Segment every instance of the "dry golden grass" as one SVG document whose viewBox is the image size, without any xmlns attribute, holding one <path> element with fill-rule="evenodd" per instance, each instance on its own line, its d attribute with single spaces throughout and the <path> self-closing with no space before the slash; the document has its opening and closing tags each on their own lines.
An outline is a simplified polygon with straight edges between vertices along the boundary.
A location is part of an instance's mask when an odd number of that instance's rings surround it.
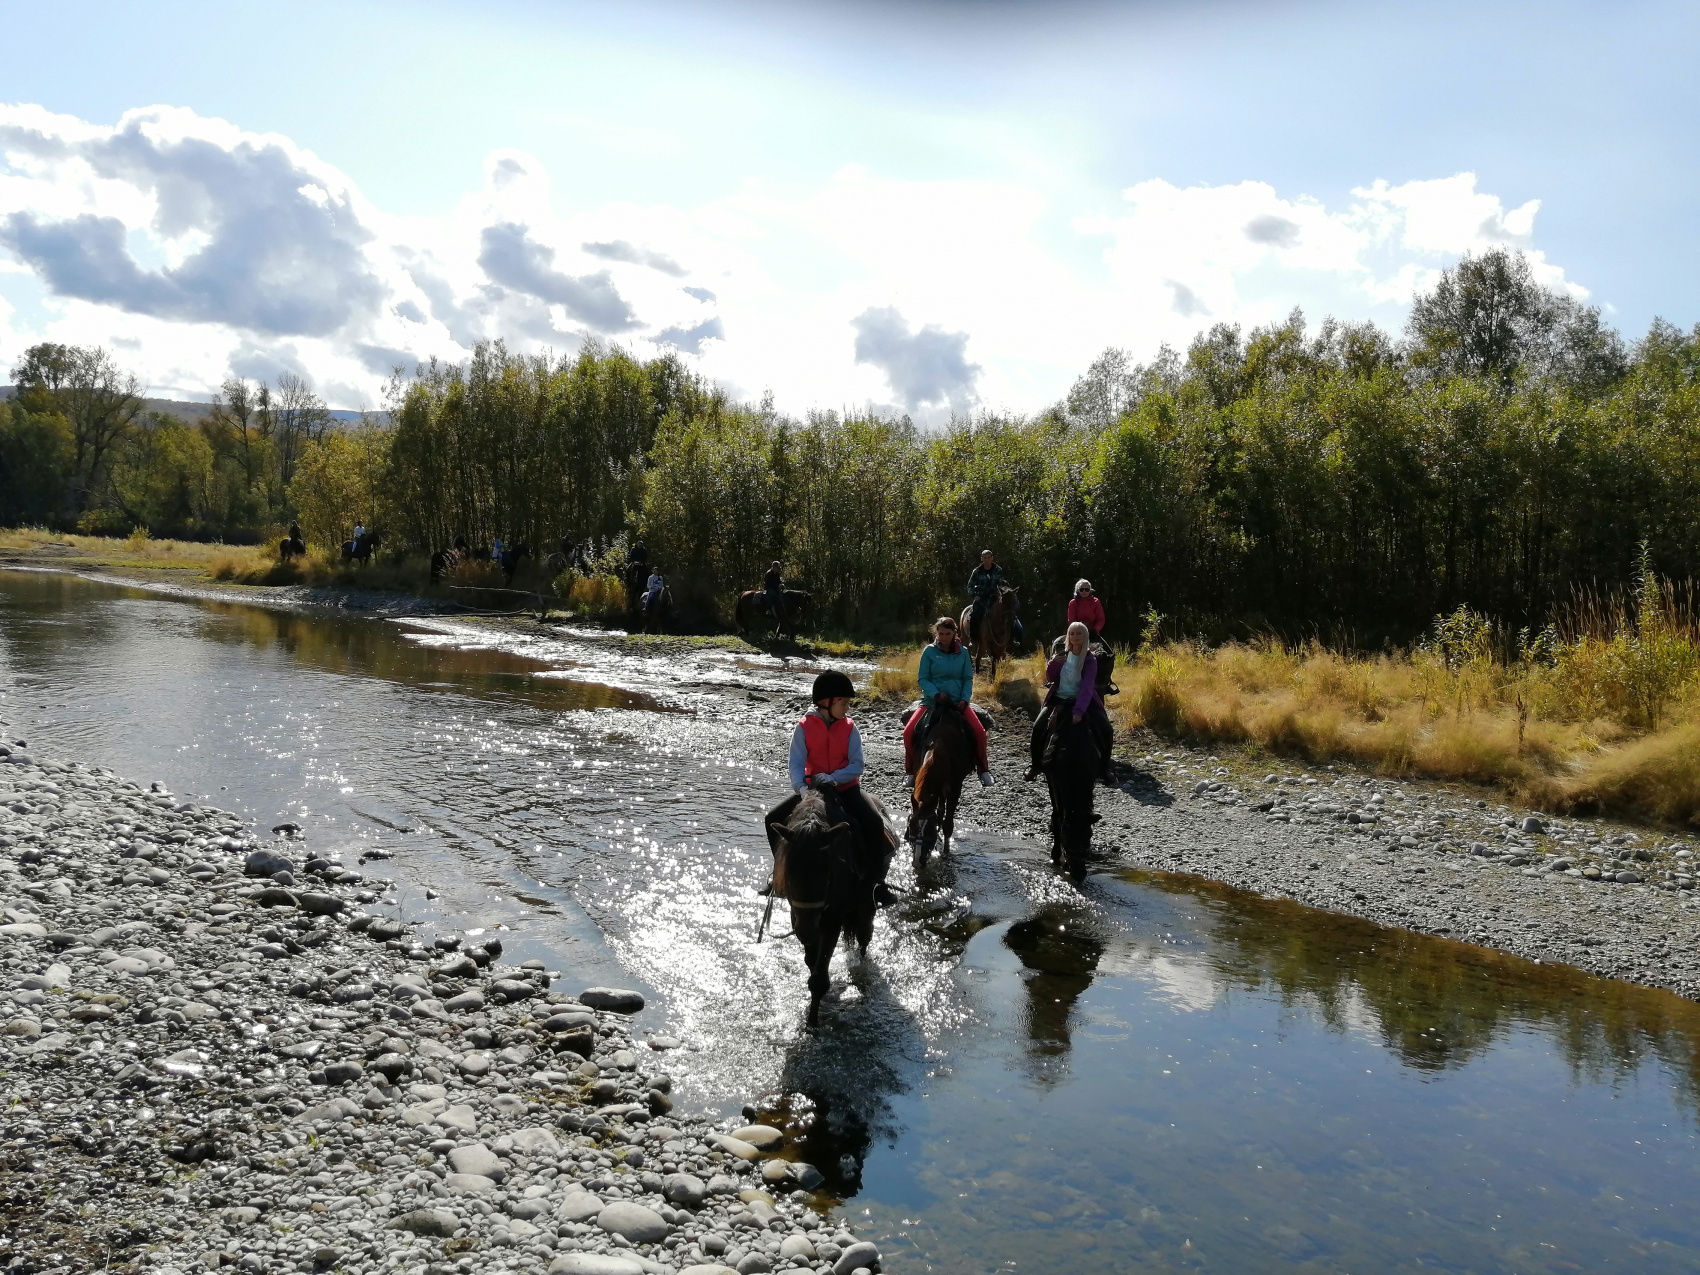
<svg viewBox="0 0 1700 1275">
<path fill-rule="evenodd" d="M 1655 636 L 1666 648 L 1650 657 L 1624 653 L 1633 638 L 1617 635 L 1616 680 L 1601 674 L 1600 639 L 1573 660 L 1563 648 L 1507 664 L 1488 660 L 1446 659 L 1427 647 L 1400 656 L 1350 657 L 1314 646 L 1291 648 L 1269 641 L 1210 649 L 1174 642 L 1117 662 L 1122 695 L 1111 701 L 1112 718 L 1122 730 L 1146 729 L 1166 738 L 1207 745 L 1237 745 L 1316 763 L 1345 761 L 1384 773 L 1488 784 L 1550 809 L 1579 809 L 1673 822 L 1700 823 L 1700 725 L 1695 721 L 1700 675 L 1678 676 L 1688 660 L 1667 637 Z M 1655 666 L 1646 684 L 1635 686 L 1636 659 Z M 1578 667 L 1586 660 L 1589 694 L 1577 694 Z"/>
</svg>

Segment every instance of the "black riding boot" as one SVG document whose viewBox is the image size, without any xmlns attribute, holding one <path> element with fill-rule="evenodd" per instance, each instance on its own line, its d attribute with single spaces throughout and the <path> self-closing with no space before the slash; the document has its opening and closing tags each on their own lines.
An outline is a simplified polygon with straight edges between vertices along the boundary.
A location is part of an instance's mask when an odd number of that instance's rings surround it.
<svg viewBox="0 0 1700 1275">
<path fill-rule="evenodd" d="M 1030 782 L 1036 778 L 1041 769 L 1044 748 L 1049 731 L 1052 711 L 1051 707 L 1043 707 L 1035 719 L 1030 736 L 1030 767 L 1024 776 L 1024 781 Z"/>
</svg>

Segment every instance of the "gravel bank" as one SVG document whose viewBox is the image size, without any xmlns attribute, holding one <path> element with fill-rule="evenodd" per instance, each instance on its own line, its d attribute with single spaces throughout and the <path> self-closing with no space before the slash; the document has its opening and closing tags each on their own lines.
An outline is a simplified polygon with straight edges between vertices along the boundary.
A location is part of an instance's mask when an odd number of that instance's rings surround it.
<svg viewBox="0 0 1700 1275">
<path fill-rule="evenodd" d="M 1117 789 L 1100 788 L 1096 849 L 1104 866 L 1140 866 L 1205 876 L 1234 886 L 1395 926 L 1504 950 L 1537 961 L 1560 963 L 1700 999 L 1700 842 L 1693 837 L 1518 810 L 1461 787 L 1393 780 L 1338 768 L 1307 772 L 1284 765 L 1255 767 L 1183 748 L 1129 755 L 1118 747 Z M 1049 808 L 1042 784 L 1023 785 L 1025 722 L 1008 712 L 995 746 L 999 785 L 967 799 L 963 815 L 981 826 L 1048 841 Z"/>
<path fill-rule="evenodd" d="M 346 866 L 312 858 L 303 842 L 260 838 L 233 815 L 130 784 L 106 770 L 31 756 L 0 723 L 0 1077 L 10 1104 L 0 1109 L 0 1269 L 13 1272 L 535 1271 L 563 1275 L 717 1275 L 795 1269 L 842 1275 L 878 1267 L 878 1253 L 812 1209 L 819 1172 L 789 1158 L 784 1133 L 764 1126 L 716 1126 L 673 1110 L 665 1052 L 678 1043 L 634 1028 L 642 997 L 615 989 L 553 990 L 558 976 L 536 964 L 503 966 L 499 942 L 416 936 L 377 909 L 384 887 Z"/>
</svg>

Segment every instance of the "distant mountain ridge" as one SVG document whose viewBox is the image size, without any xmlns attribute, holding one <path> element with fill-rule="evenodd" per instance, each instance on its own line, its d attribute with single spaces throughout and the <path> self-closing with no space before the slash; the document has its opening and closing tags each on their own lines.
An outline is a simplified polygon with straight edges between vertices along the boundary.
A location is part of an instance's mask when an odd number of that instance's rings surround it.
<svg viewBox="0 0 1700 1275">
<path fill-rule="evenodd" d="M 210 415 L 213 406 L 210 401 L 192 401 L 144 397 L 145 410 L 170 415 L 188 422 L 198 421 Z M 340 422 L 358 421 L 362 417 L 362 412 L 344 409 L 329 409 L 331 417 Z M 0 388 L 0 402 L 15 397 L 16 386 L 3 384 Z"/>
</svg>

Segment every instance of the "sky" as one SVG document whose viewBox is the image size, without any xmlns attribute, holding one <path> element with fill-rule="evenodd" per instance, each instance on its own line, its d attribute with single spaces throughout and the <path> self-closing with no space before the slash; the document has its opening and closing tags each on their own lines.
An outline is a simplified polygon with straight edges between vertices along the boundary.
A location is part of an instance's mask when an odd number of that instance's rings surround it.
<svg viewBox="0 0 1700 1275">
<path fill-rule="evenodd" d="M 37 340 L 106 345 L 157 397 L 205 399 L 226 376 L 305 375 L 335 408 L 379 407 L 391 371 L 431 357 L 458 362 L 482 339 L 567 355 L 591 337 L 646 358 L 670 351 L 744 400 L 771 394 L 779 409 L 900 411 L 927 425 L 978 411 L 1033 413 L 1058 401 L 1101 350 L 1114 345 L 1145 361 L 1220 321 L 1253 328 L 1293 310 L 1402 328 L 1411 299 L 1464 254 L 1503 245 L 1527 253 L 1542 281 L 1598 306 L 1632 340 L 1658 315 L 1687 328 L 1700 320 L 1695 53 L 1700 53 L 1700 4 L 1506 4 L 930 2 L 576 4 L 539 0 L 261 5 L 0 3 L 0 379 Z"/>
</svg>

